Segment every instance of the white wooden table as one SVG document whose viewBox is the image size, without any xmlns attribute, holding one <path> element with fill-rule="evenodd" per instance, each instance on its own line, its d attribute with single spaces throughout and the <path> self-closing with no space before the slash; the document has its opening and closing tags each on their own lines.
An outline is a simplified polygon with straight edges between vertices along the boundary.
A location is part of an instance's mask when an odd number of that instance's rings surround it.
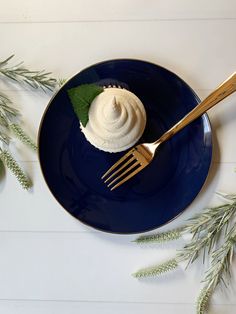
<svg viewBox="0 0 236 314">
<path fill-rule="evenodd" d="M 34 182 L 33 191 L 29 193 L 22 190 L 12 175 L 8 171 L 0 183 L 0 313 L 9 314 L 102 314 L 106 313 L 171 314 L 188 314 L 195 313 L 194 303 L 200 288 L 200 279 L 203 269 L 199 261 L 186 272 L 180 271 L 159 280 L 138 281 L 129 275 L 137 269 L 161 261 L 173 255 L 176 247 L 181 247 L 183 241 L 157 248 L 141 248 L 131 242 L 136 236 L 123 236 L 104 234 L 86 227 L 66 213 L 51 195 L 40 173 L 39 164 L 36 156 L 16 142 L 12 150 L 24 169 L 30 174 Z M 236 0 L 121 0 L 117 1 L 93 0 L 6 0 L 0 0 L 0 59 L 6 58 L 13 52 L 16 56 L 15 61 L 22 60 L 33 69 L 46 69 L 53 72 L 56 77 L 67 78 L 88 65 L 107 59 L 125 57 L 144 59 L 157 63 L 175 72 L 190 84 L 200 97 L 204 97 L 223 80 L 236 69 Z M 236 95 L 233 95 L 213 109 L 210 113 L 214 136 L 214 161 L 207 182 L 199 195 L 186 212 L 173 222 L 159 230 L 165 230 L 179 225 L 186 219 L 210 204 L 216 202 L 214 191 L 236 192 L 236 147 L 235 143 L 236 123 Z M 26 91 L 13 85 L 0 83 L 0 90 L 6 92 L 23 113 L 27 128 L 36 138 L 39 122 L 50 96 L 32 91 Z M 235 283 L 233 289 L 226 295 L 220 292 L 215 295 L 210 314 L 231 314 L 236 312 Z"/>
</svg>

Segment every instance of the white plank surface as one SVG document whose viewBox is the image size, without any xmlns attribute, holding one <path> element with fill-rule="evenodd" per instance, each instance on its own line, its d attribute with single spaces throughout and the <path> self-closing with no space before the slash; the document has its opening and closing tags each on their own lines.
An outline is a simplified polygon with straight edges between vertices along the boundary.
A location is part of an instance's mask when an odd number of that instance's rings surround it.
<svg viewBox="0 0 236 314">
<path fill-rule="evenodd" d="M 102 0 L 98 1 L 94 0 L 59 0 L 43 0 L 39 1 L 33 0 L 21 0 L 20 7 L 16 1 L 12 0 L 8 0 L 7 5 L 4 0 L 0 0 L 2 4 L 0 14 L 0 21 L 5 22 L 22 22 L 26 23 L 39 22 L 57 22 L 90 21 L 95 21 L 134 20 L 167 19 L 227 19 L 236 17 L 236 4 L 234 0 L 197 0 L 149 0 L 148 2 L 145 0 L 122 0 L 118 1 L 114 0 Z"/>
<path fill-rule="evenodd" d="M 76 314 L 80 313 L 87 314 L 93 313 L 100 314 L 112 314 L 110 313 L 119 314 L 154 314 L 158 313 L 165 314 L 181 314 L 185 313 L 192 314 L 196 313 L 193 304 L 161 304 L 139 303 L 127 303 L 85 302 L 59 302 L 51 301 L 53 302 L 27 301 L 7 301 L 0 301 L 0 310 L 5 314 L 23 314 L 27 313 L 40 314 Z M 234 313 L 235 305 L 214 305 L 209 312 L 209 314 L 230 314 Z"/>
<path fill-rule="evenodd" d="M 16 60 L 26 60 L 29 66 L 40 69 L 45 68 L 49 71 L 53 71 L 57 77 L 69 77 L 91 64 L 107 59 L 127 57 L 132 58 L 145 59 L 164 66 L 175 72 L 185 80 L 195 89 L 213 89 L 236 69 L 236 52 L 235 41 L 231 31 L 236 30 L 236 19 L 231 20 L 171 21 L 121 22 L 97 22 L 93 23 L 89 22 L 67 24 L 59 23 L 52 24 L 48 23 L 20 24 L 13 23 L 1 25 L 0 30 L 1 39 L 5 44 L 1 46 L 1 57 L 6 57 L 13 53 L 17 55 Z M 5 89 L 13 86 L 5 85 Z"/>
<path fill-rule="evenodd" d="M 17 140 L 10 149 L 34 182 L 34 187 L 29 193 L 22 191 L 12 175 L 8 171 L 0 181 L 0 314 L 58 314 L 91 313 L 186 314 L 195 313 L 194 305 L 196 296 L 200 288 L 200 276 L 203 270 L 200 261 L 185 272 L 181 269 L 173 274 L 159 280 L 136 280 L 129 275 L 138 268 L 155 263 L 171 256 L 183 244 L 182 240 L 164 247 L 141 248 L 130 241 L 136 237 L 104 234 L 83 225 L 70 216 L 55 200 L 44 183 L 36 155 L 24 149 Z M 107 59 L 126 57 L 148 60 L 168 68 L 186 80 L 202 99 L 223 80 L 236 69 L 236 2 L 232 0 L 172 0 L 146 1 L 142 0 L 118 1 L 73 0 L 47 1 L 23 0 L 19 2 L 12 0 L 0 0 L 0 16 L 1 60 L 15 52 L 15 62 L 23 60 L 30 68 L 51 70 L 56 77 L 67 78 L 89 65 Z M 160 230 L 165 230 L 180 225 L 188 218 L 209 204 L 215 204 L 219 201 L 214 195 L 214 191 L 236 192 L 236 147 L 234 138 L 236 131 L 236 98 L 234 94 L 209 112 L 213 129 L 214 143 L 213 163 L 207 181 L 199 195 L 184 213 L 174 221 Z M 27 130 L 36 138 L 41 117 L 51 95 L 32 91 L 1 81 L 0 90 L 5 92 L 22 112 Z M 227 296 L 219 292 L 214 297 L 210 314 L 231 314 L 236 312 L 235 295 L 236 283 Z"/>
<path fill-rule="evenodd" d="M 0 272 L 0 294 L 2 299 L 45 300 L 65 300 L 69 301 L 126 302 L 162 303 L 166 304 L 175 303 L 194 303 L 200 286 L 200 277 L 203 273 L 202 267 L 190 267 L 187 272 L 182 267 L 164 278 L 136 280 L 130 274 L 143 266 L 152 265 L 174 255 L 174 248 L 159 247 L 159 256 L 155 247 L 143 248 L 131 242 L 131 236 L 124 237 L 92 233 L 83 234 L 79 233 L 23 233 L 15 232 L 13 233 L 1 233 L 0 243 L 1 247 Z M 234 291 L 230 291 L 224 302 L 218 297 L 213 301 L 217 304 L 230 304 L 235 303 Z M 176 292 L 181 289 L 181 294 Z"/>
</svg>

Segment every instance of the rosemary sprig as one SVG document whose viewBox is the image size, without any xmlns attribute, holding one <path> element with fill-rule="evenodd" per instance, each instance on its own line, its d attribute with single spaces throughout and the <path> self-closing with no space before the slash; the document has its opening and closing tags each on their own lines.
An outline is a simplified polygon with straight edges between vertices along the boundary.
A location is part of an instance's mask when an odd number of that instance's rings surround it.
<svg viewBox="0 0 236 314">
<path fill-rule="evenodd" d="M 2 94 L 0 94 L 0 142 L 5 143 L 3 144 L 7 145 L 9 144 L 10 138 L 8 134 L 7 135 L 7 131 L 9 128 L 9 121 L 11 121 L 16 118 L 19 114 L 17 110 L 13 108 L 12 108 L 10 99 L 4 95 Z"/>
<path fill-rule="evenodd" d="M 205 252 L 207 248 L 209 254 L 214 248 L 217 241 L 221 236 L 222 232 L 227 230 L 228 225 L 232 217 L 236 211 L 236 203 L 232 202 L 226 204 L 211 208 L 206 209 L 203 213 L 195 216 L 187 223 L 185 227 L 179 228 L 165 232 L 152 235 L 145 236 L 141 236 L 134 241 L 139 244 L 156 243 L 161 243 L 178 239 L 183 234 L 188 232 L 192 234 L 192 240 L 184 246 L 183 250 L 179 251 L 176 257 L 177 260 L 180 261 L 188 260 L 190 263 L 194 262 L 201 252 L 204 251 Z"/>
<path fill-rule="evenodd" d="M 0 94 L 0 141 L 4 142 L 5 144 L 9 144 L 10 138 L 7 133 L 6 130 L 11 130 L 15 135 L 18 138 L 24 143 L 28 146 L 34 150 L 37 150 L 36 144 L 33 141 L 26 133 L 19 124 L 13 122 L 20 118 L 18 117 L 20 116 L 18 110 L 12 107 L 12 103 L 9 98 L 2 94 Z"/>
<path fill-rule="evenodd" d="M 23 188 L 28 189 L 31 185 L 30 181 L 6 148 L 9 144 L 11 139 L 10 134 L 20 139 L 25 144 L 34 150 L 37 149 L 36 145 L 32 139 L 28 136 L 19 123 L 20 113 L 15 109 L 14 109 L 10 100 L 7 96 L 0 94 L 0 158 L 5 164 L 13 173 L 17 178 L 23 187 Z M 57 80 L 54 78 L 50 77 L 51 73 L 44 71 L 32 71 L 24 66 L 23 62 L 11 66 L 9 63 L 15 55 L 11 55 L 11 56 L 0 62 L 0 78 L 3 77 L 14 81 L 20 84 L 27 85 L 35 89 L 52 90 L 59 85 L 59 86 L 65 83 L 64 79 Z"/>
<path fill-rule="evenodd" d="M 12 103 L 10 99 L 6 96 L 2 94 L 0 94 L 0 125 L 6 127 L 8 127 L 9 122 L 13 120 L 17 117 L 19 116 L 19 111 L 12 107 Z"/>
<path fill-rule="evenodd" d="M 205 284 L 199 295 L 197 302 L 197 314 L 204 314 L 207 310 L 210 298 L 217 286 L 221 283 L 225 283 L 226 279 L 230 277 L 230 267 L 234 252 L 234 247 L 236 243 L 236 195 L 233 194 L 229 195 L 217 193 L 226 200 L 225 204 L 215 207 L 206 209 L 203 213 L 194 216 L 184 227 L 170 231 L 149 236 L 144 236 L 140 237 L 135 241 L 138 243 L 147 243 L 154 242 L 159 243 L 175 239 L 186 233 L 191 233 L 192 239 L 181 250 L 177 251 L 175 257 L 161 264 L 139 270 L 133 275 L 136 277 L 158 276 L 164 273 L 171 271 L 177 267 L 180 262 L 187 261 L 188 265 L 193 262 L 199 257 L 201 252 L 203 252 L 203 261 L 206 254 L 211 258 L 211 266 L 207 272 L 204 280 Z M 229 225 L 232 229 L 228 232 Z"/>
<path fill-rule="evenodd" d="M 197 300 L 197 304 L 196 308 L 197 314 L 204 314 L 208 310 L 210 298 L 213 292 L 213 290 L 209 288 L 203 288 L 200 292 L 200 293 Z"/>
<path fill-rule="evenodd" d="M 0 134 L 0 142 L 5 143 L 3 144 L 8 145 L 10 141 L 10 137 L 3 131 L 1 129 Z"/>
<path fill-rule="evenodd" d="M 62 85 L 66 83 L 67 79 L 63 78 L 59 78 L 57 81 L 59 87 L 63 86 Z"/>
<path fill-rule="evenodd" d="M 19 124 L 17 124 L 13 121 L 19 119 L 19 112 L 12 107 L 12 103 L 8 97 L 0 93 L 0 141 L 4 146 L 8 146 L 10 140 L 10 136 L 8 135 L 10 130 L 23 142 L 35 150 L 37 146 L 33 142 L 28 136 L 22 129 Z M 0 148 L 0 158 L 3 162 L 12 172 L 16 177 L 24 189 L 28 189 L 31 185 L 30 181 L 26 175 L 22 170 L 15 160 L 11 155 L 8 150 Z"/>
<path fill-rule="evenodd" d="M 30 188 L 32 184 L 28 178 L 20 167 L 15 160 L 11 155 L 9 151 L 5 150 L 2 150 L 0 147 L 0 158 L 5 165 L 9 168 L 15 176 L 23 188 L 27 190 L 28 189 Z"/>
<path fill-rule="evenodd" d="M 26 84 L 33 88 L 37 89 L 40 88 L 45 91 L 45 90 L 49 90 L 51 91 L 56 87 L 58 83 L 56 79 L 55 79 L 51 77 L 50 78 L 51 72 L 45 72 L 44 70 L 40 71 L 32 71 L 23 66 L 23 62 L 21 62 L 15 65 L 11 66 L 8 65 L 8 63 L 14 56 L 15 55 L 11 55 L 11 56 L 1 62 L 0 63 L 0 74 L 12 80 L 22 84 Z"/>
<path fill-rule="evenodd" d="M 139 244 L 157 243 L 161 243 L 179 239 L 181 236 L 184 229 L 185 228 L 177 228 L 166 232 L 155 234 L 147 235 L 143 235 L 139 237 L 135 240 L 133 241 Z"/>
<path fill-rule="evenodd" d="M 18 138 L 25 144 L 29 147 L 35 151 L 37 150 L 37 147 L 33 140 L 29 137 L 19 124 L 13 123 L 11 123 L 10 126 L 10 128 L 16 136 Z"/>
<path fill-rule="evenodd" d="M 201 291 L 199 296 L 197 300 L 197 314 L 202 314 L 206 312 L 209 304 L 209 299 L 211 295 L 218 285 L 222 282 L 227 286 L 226 280 L 230 277 L 231 272 L 230 271 L 230 265 L 231 265 L 234 253 L 234 247 L 236 243 L 236 224 L 231 229 L 229 233 L 227 234 L 226 239 L 222 246 L 221 246 L 214 251 L 212 255 L 211 267 L 207 270 L 205 279 L 202 281 L 206 283 L 204 287 Z"/>
<path fill-rule="evenodd" d="M 226 237 L 226 241 L 223 244 L 223 245 L 218 248 L 213 252 L 212 257 L 211 268 L 207 271 L 205 280 L 204 281 L 209 285 L 207 286 L 211 286 L 214 288 L 222 281 L 226 284 L 224 280 L 224 276 L 228 277 L 229 279 L 230 275 L 230 265 L 232 261 L 234 253 L 234 247 L 236 243 L 236 225 L 234 225 L 229 232 Z"/>
<path fill-rule="evenodd" d="M 143 269 L 141 269 L 133 274 L 134 277 L 138 278 L 149 277 L 158 276 L 173 270 L 178 267 L 178 263 L 176 259 L 171 259 L 163 263 L 152 267 L 148 267 Z"/>
<path fill-rule="evenodd" d="M 196 215 L 191 219 L 189 220 L 188 224 L 184 227 L 185 232 L 189 232 L 193 234 L 193 236 L 197 238 L 201 233 L 202 232 L 209 233 L 213 232 L 213 229 L 216 233 L 219 232 L 222 228 L 223 227 L 227 227 L 230 221 L 231 216 L 234 214 L 235 210 L 234 206 L 232 207 L 228 204 L 232 203 L 233 199 L 229 200 L 231 199 L 224 197 L 227 202 L 227 203 L 216 207 L 210 208 L 208 208 L 201 213 Z"/>
<path fill-rule="evenodd" d="M 189 221 L 189 223 L 185 226 L 184 231 L 192 234 L 192 240 L 187 244 L 184 247 L 177 255 L 177 258 L 179 261 L 188 260 L 188 264 L 193 263 L 203 250 L 203 261 L 205 257 L 206 251 L 210 254 L 214 249 L 216 244 L 223 234 L 227 232 L 228 226 L 236 212 L 236 202 L 229 202 L 228 200 L 226 204 L 211 208 L 206 209 L 202 214 L 203 215 L 199 214 Z"/>
</svg>

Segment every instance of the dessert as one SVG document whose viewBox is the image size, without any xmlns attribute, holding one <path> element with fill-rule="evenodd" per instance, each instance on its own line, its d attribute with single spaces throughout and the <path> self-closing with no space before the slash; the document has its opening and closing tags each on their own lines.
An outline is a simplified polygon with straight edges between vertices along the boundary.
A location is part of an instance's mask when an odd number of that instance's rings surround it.
<svg viewBox="0 0 236 314">
<path fill-rule="evenodd" d="M 117 152 L 125 150 L 131 147 L 139 140 L 143 133 L 146 122 L 146 113 L 143 105 L 139 98 L 131 92 L 127 90 L 119 88 L 105 88 L 103 92 L 96 96 L 92 102 L 89 109 L 89 120 L 84 128 L 81 124 L 81 129 L 88 141 L 96 147 L 104 151 L 111 152 Z"/>
<path fill-rule="evenodd" d="M 68 90 L 68 94 L 74 109 L 74 110 L 80 121 L 80 127 L 86 138 L 91 144 L 101 150 L 108 152 L 118 152 L 123 151 L 133 146 L 141 137 L 145 128 L 146 122 L 146 114 L 144 106 L 138 97 L 133 93 L 126 89 L 115 87 L 108 87 L 104 88 L 98 85 L 92 84 L 85 84 Z"/>
</svg>

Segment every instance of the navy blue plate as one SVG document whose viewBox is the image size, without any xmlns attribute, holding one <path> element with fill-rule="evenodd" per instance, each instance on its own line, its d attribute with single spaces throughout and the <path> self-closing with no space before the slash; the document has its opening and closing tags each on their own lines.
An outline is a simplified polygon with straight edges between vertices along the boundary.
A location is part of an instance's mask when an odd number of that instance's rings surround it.
<svg viewBox="0 0 236 314">
<path fill-rule="evenodd" d="M 122 82 L 141 99 L 145 107 L 147 115 L 147 125 L 140 142 L 150 142 L 155 140 L 199 103 L 199 98 L 185 82 L 173 73 L 157 65 L 143 61 L 128 59 L 121 59 L 102 62 L 91 66 L 77 74 L 64 85 L 56 94 L 50 102 L 42 119 L 39 137 L 39 156 L 43 174 L 51 192 L 62 206 L 73 216 L 88 225 L 103 231 L 123 234 L 144 232 L 158 227 L 168 222 L 181 213 L 193 200 L 200 190 L 207 176 L 211 161 L 212 151 L 211 128 L 207 115 L 204 115 L 161 146 L 155 158 L 150 165 L 121 187 L 111 192 L 100 179 L 102 174 L 125 153 L 106 153 L 95 148 L 88 142 L 80 131 L 79 122 L 74 113 L 67 94 L 67 89 L 86 83 L 100 83 L 104 80 L 117 80 Z"/>
</svg>

